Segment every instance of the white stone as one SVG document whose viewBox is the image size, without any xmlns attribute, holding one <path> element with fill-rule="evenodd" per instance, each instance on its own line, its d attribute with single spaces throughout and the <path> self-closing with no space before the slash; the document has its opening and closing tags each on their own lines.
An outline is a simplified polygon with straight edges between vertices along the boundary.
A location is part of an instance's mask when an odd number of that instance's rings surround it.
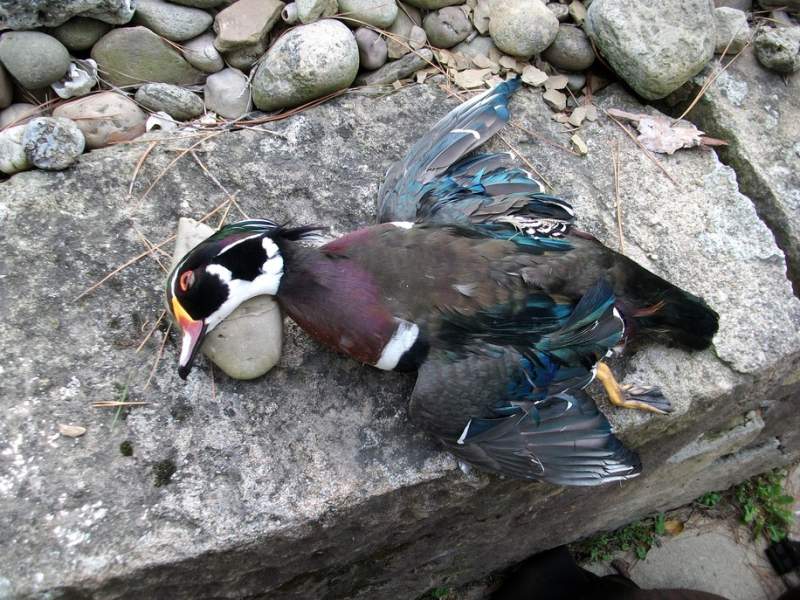
<svg viewBox="0 0 800 600">
<path fill-rule="evenodd" d="M 32 165 L 25 152 L 22 140 L 23 133 L 25 129 L 25 125 L 17 125 L 0 131 L 0 171 L 9 175 L 32 168 Z"/>
<path fill-rule="evenodd" d="M 239 70 L 232 68 L 227 68 L 219 72 L 211 75 L 207 78 L 204 90 L 204 97 L 207 110 L 214 112 L 223 117 L 230 119 L 236 119 L 249 112 L 252 106 L 251 97 L 247 76 Z"/>
</svg>

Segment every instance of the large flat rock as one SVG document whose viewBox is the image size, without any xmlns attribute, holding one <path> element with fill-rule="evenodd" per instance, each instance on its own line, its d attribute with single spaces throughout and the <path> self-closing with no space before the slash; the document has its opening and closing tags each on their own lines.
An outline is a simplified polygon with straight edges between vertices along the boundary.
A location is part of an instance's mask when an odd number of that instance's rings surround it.
<svg viewBox="0 0 800 600">
<path fill-rule="evenodd" d="M 271 373 L 254 382 L 234 382 L 200 362 L 186 384 L 176 376 L 177 338 L 171 333 L 147 387 L 164 336 L 160 331 L 136 351 L 163 308 L 163 272 L 154 259 L 137 260 L 83 299 L 75 299 L 93 283 L 144 250 L 141 235 L 154 242 L 169 238 L 180 216 L 201 217 L 227 197 L 188 154 L 175 163 L 142 201 L 140 197 L 184 147 L 197 143 L 196 155 L 249 216 L 329 224 L 337 234 L 373 220 L 376 192 L 385 169 L 456 102 L 430 84 L 376 97 L 352 94 L 266 127 L 280 135 L 250 129 L 209 138 L 170 136 L 148 154 L 129 198 L 128 188 L 148 143 L 133 143 L 91 152 L 67 172 L 23 172 L 0 185 L 1 256 L 0 345 L 4 350 L 0 390 L 0 597 L 71 598 L 412 598 L 433 586 L 470 581 L 536 552 L 680 503 L 799 456 L 800 417 L 793 402 L 800 387 L 800 305 L 786 280 L 784 257 L 748 199 L 738 192 L 733 171 L 708 152 L 692 149 L 661 160 L 677 183 L 671 183 L 605 116 L 582 130 L 591 152 L 583 159 L 542 141 L 564 145 L 567 139 L 536 91 L 522 90 L 512 101 L 512 113 L 536 138 L 509 127 L 503 134 L 578 210 L 582 225 L 612 246 L 617 245 L 612 152 L 619 144 L 624 251 L 661 275 L 705 297 L 722 316 L 715 348 L 695 355 L 645 344 L 613 366 L 629 381 L 662 384 L 678 409 L 671 417 L 658 417 L 608 410 L 623 438 L 643 454 L 644 476 L 621 485 L 587 491 L 462 474 L 453 460 L 406 420 L 406 402 L 414 377 L 379 372 L 321 349 L 294 326 L 288 327 L 283 358 Z M 92 402 L 121 398 L 150 403 L 122 413 L 92 407 Z M 613 87 L 599 101 L 602 106 L 641 110 L 628 95 Z M 59 422 L 86 426 L 87 434 L 75 440 L 57 435 Z M 119 452 L 123 440 L 133 447 L 132 457 Z"/>
<path fill-rule="evenodd" d="M 800 296 L 800 78 L 784 76 L 766 69 L 757 62 L 752 48 L 746 48 L 736 61 L 723 72 L 709 88 L 687 117 L 710 135 L 727 140 L 729 145 L 719 149 L 721 160 L 736 170 L 742 192 L 753 200 L 760 216 L 770 227 L 787 258 L 789 275 L 796 292 Z M 720 69 L 719 61 L 714 61 L 677 95 L 683 106 L 692 99 L 704 82 Z"/>
</svg>

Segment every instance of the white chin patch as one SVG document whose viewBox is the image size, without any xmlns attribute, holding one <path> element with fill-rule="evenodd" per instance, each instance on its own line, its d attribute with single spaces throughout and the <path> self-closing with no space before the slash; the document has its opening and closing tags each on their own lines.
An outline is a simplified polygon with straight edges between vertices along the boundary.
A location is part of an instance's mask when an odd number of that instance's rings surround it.
<svg viewBox="0 0 800 600">
<path fill-rule="evenodd" d="M 383 370 L 393 370 L 397 365 L 402 357 L 415 343 L 419 335 L 419 329 L 417 325 L 408 321 L 400 319 L 396 319 L 398 325 L 391 338 L 388 343 L 384 347 L 379 360 L 374 366 Z"/>
</svg>

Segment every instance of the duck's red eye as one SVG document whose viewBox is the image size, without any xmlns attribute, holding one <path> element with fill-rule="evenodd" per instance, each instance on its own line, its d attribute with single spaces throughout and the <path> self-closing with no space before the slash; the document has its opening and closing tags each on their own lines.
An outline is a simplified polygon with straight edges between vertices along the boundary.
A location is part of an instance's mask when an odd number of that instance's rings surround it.
<svg viewBox="0 0 800 600">
<path fill-rule="evenodd" d="M 180 290 L 184 292 L 188 291 L 193 284 L 195 280 L 193 271 L 189 270 L 180 275 L 179 284 Z"/>
</svg>

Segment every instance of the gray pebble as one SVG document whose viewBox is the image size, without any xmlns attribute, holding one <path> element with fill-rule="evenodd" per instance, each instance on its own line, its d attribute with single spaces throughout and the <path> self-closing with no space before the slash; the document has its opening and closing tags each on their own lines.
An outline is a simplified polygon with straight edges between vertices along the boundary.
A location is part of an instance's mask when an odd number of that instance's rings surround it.
<svg viewBox="0 0 800 600">
<path fill-rule="evenodd" d="M 228 68 L 211 75 L 207 78 L 204 91 L 205 104 L 207 109 L 227 119 L 236 119 L 249 112 L 252 106 L 251 97 L 247 76 L 239 70 L 232 68 Z"/>
<path fill-rule="evenodd" d="M 13 124 L 21 124 L 26 122 L 32 118 L 41 114 L 40 110 L 36 105 L 28 103 L 14 103 L 0 112 L 0 129 L 3 129 Z"/>
<path fill-rule="evenodd" d="M 214 33 L 207 32 L 183 44 L 183 56 L 191 65 L 200 70 L 207 73 L 215 73 L 225 68 L 225 64 L 221 55 L 214 45 Z"/>
<path fill-rule="evenodd" d="M 160 83 L 150 83 L 140 87 L 135 94 L 135 100 L 142 106 L 155 112 L 163 111 L 178 121 L 186 121 L 197 117 L 203 113 L 204 108 L 203 101 L 195 94 L 190 91 L 175 85 Z"/>
<path fill-rule="evenodd" d="M 355 40 L 358 45 L 360 62 L 361 67 L 368 70 L 374 70 L 381 67 L 386 63 L 388 55 L 388 50 L 386 42 L 381 35 L 372 29 L 364 27 L 355 30 Z"/>
<path fill-rule="evenodd" d="M 389 29 L 390 36 L 388 36 L 387 43 L 389 59 L 397 59 L 416 49 L 412 40 L 412 36 L 419 34 L 415 32 L 421 32 L 424 39 L 419 47 L 428 41 L 424 32 L 421 28 L 422 22 L 422 17 L 420 12 L 417 8 L 400 3 L 400 9 L 395 20 Z"/>
<path fill-rule="evenodd" d="M 465 0 L 406 0 L 408 4 L 418 8 L 430 10 L 436 10 L 448 6 L 463 4 Z"/>
<path fill-rule="evenodd" d="M 22 138 L 23 146 L 28 160 L 36 167 L 47 170 L 61 170 L 70 166 L 83 151 L 85 146 L 84 135 L 74 122 L 64 118 L 41 117 L 32 120 L 26 125 Z"/>
<path fill-rule="evenodd" d="M 146 27 L 167 39 L 174 41 L 184 41 L 196 37 L 205 31 L 211 26 L 213 19 L 210 14 L 200 9 L 177 5 L 159 0 L 138 0 L 133 22 Z"/>
<path fill-rule="evenodd" d="M 13 84 L 5 68 L 0 63 L 0 109 L 3 109 L 11 105 L 13 98 Z"/>
<path fill-rule="evenodd" d="M 44 33 L 31 31 L 9 31 L 0 36 L 0 60 L 12 76 L 25 88 L 31 90 L 48 86 L 52 83 L 62 78 L 68 70 L 70 59 L 67 49 L 55 38 Z"/>
<path fill-rule="evenodd" d="M 110 91 L 103 91 L 73 101 L 58 105 L 53 112 L 53 117 L 62 117 L 74 121 L 83 133 L 87 149 L 92 149 L 104 147 L 116 143 L 133 139 L 145 133 L 146 115 L 138 105 L 124 94 Z"/>
<path fill-rule="evenodd" d="M 381 28 L 387 28 L 392 25 L 398 14 L 398 8 L 395 0 L 338 0 L 339 14 L 344 15 L 344 20 L 354 28 L 365 23 Z M 347 19 L 353 19 L 353 21 L 347 21 Z"/>
<path fill-rule="evenodd" d="M 190 65 L 173 45 L 169 44 L 147 28 L 141 26 L 112 29 L 92 47 L 91 56 L 96 61 L 104 79 L 118 86 L 137 85 L 146 82 L 163 82 L 183 85 L 197 83 L 203 80 L 206 75 Z"/>
<path fill-rule="evenodd" d="M 491 58 L 495 55 L 500 53 L 490 36 L 477 36 L 469 41 L 464 41 L 455 46 L 452 50 L 454 52 L 459 52 L 470 58 L 472 58 L 478 55 Z"/>
<path fill-rule="evenodd" d="M 750 37 L 750 30 L 745 13 L 734 8 L 721 7 L 714 10 L 714 16 L 716 28 L 716 40 L 715 53 L 721 53 L 727 49 L 727 54 L 734 54 L 740 51 L 747 43 Z"/>
<path fill-rule="evenodd" d="M 555 2 L 551 2 L 546 5 L 549 10 L 551 10 L 560 23 L 568 20 L 570 16 L 569 12 L 569 8 L 567 5 Z"/>
<path fill-rule="evenodd" d="M 557 68 L 569 71 L 582 71 L 591 66 L 595 59 L 595 55 L 588 37 L 581 28 L 570 24 L 560 24 L 556 38 L 552 43 L 542 54 L 542 58 Z"/>
<path fill-rule="evenodd" d="M 293 4 L 296 9 L 297 17 L 301 23 L 306 24 L 313 22 L 321 18 L 332 16 L 338 13 L 339 9 L 337 0 L 296 0 Z"/>
<path fill-rule="evenodd" d="M 584 87 L 586 83 L 586 76 L 581 73 L 565 73 L 568 80 L 567 87 L 571 91 L 576 93 L 581 91 Z"/>
<path fill-rule="evenodd" d="M 761 64 L 767 68 L 780 73 L 791 73 L 800 69 L 800 27 L 788 27 L 772 28 L 762 27 L 756 34 L 754 41 L 756 57 Z"/>
<path fill-rule="evenodd" d="M 176 4 L 203 9 L 213 8 L 221 5 L 226 3 L 229 0 L 169 0 Z"/>
<path fill-rule="evenodd" d="M 257 108 L 267 111 L 296 106 L 338 90 L 349 87 L 355 78 L 359 65 L 358 47 L 350 30 L 341 22 L 331 19 L 325 19 L 306 25 L 298 26 L 288 31 L 275 42 L 259 65 L 252 79 L 253 102 Z"/>
<path fill-rule="evenodd" d="M 496 46 L 502 51 L 510 55 L 528 58 L 545 50 L 554 40 L 558 32 L 559 24 L 557 19 L 551 11 L 539 0 L 505 0 L 501 2 L 494 2 L 491 7 L 490 16 L 489 32 Z"/>
<path fill-rule="evenodd" d="M 22 139 L 26 125 L 17 125 L 0 131 L 0 172 L 9 175 L 32 168 L 32 166 L 25 152 Z"/>
<path fill-rule="evenodd" d="M 83 17 L 75 17 L 51 31 L 52 35 L 58 39 L 66 48 L 72 51 L 82 51 L 87 50 L 112 28 L 110 24 L 94 19 Z"/>
<path fill-rule="evenodd" d="M 428 41 L 433 45 L 440 48 L 450 48 L 465 40 L 473 30 L 469 20 L 461 8 L 450 6 L 430 13 L 423 19 L 423 28 L 426 33 Z"/>
</svg>

